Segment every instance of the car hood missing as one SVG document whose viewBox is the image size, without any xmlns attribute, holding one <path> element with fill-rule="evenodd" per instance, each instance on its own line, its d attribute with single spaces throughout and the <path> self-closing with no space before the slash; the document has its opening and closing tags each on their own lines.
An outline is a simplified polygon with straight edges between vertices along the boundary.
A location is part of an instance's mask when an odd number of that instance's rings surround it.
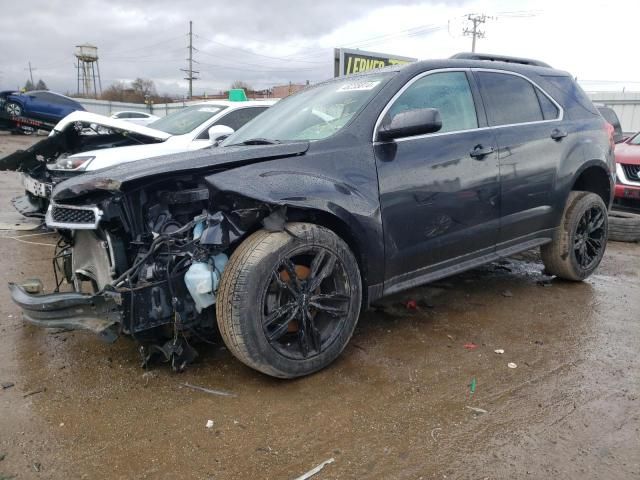
<svg viewBox="0 0 640 480">
<path fill-rule="evenodd" d="M 309 141 L 299 141 L 268 145 L 223 147 L 211 148 L 198 151 L 170 155 L 124 164 L 85 174 L 67 180 L 57 185 L 53 192 L 52 197 L 55 202 L 62 202 L 97 191 L 114 192 L 121 190 L 125 184 L 150 177 L 197 171 L 205 172 L 211 169 L 222 169 L 279 158 L 303 155 L 309 148 Z"/>
</svg>

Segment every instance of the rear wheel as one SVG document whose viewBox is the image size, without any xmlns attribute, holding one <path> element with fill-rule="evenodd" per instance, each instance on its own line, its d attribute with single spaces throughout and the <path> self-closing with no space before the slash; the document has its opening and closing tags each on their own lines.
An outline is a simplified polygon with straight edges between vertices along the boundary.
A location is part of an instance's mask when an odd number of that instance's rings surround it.
<svg viewBox="0 0 640 480">
<path fill-rule="evenodd" d="M 245 240 L 232 255 L 223 273 L 216 306 L 217 321 L 225 343 L 232 353 L 245 364 L 266 374 L 282 378 L 292 378 L 310 374 L 327 366 L 342 352 L 352 335 L 359 315 L 362 293 L 360 273 L 354 256 L 344 241 L 331 231 L 323 227 L 306 223 L 289 223 L 286 232 L 258 231 Z"/>
<path fill-rule="evenodd" d="M 8 115 L 13 116 L 21 116 L 22 114 L 22 107 L 18 103 L 12 102 L 7 102 L 5 106 L 5 110 Z"/>
<path fill-rule="evenodd" d="M 601 197 L 594 193 L 581 191 L 572 191 L 569 196 L 565 208 L 560 226 L 556 230 L 552 242 L 541 247 L 541 256 L 547 271 L 552 274 L 567 280 L 580 281 L 588 277 L 598 266 L 605 252 L 608 234 L 608 223 L 607 208 Z"/>
</svg>

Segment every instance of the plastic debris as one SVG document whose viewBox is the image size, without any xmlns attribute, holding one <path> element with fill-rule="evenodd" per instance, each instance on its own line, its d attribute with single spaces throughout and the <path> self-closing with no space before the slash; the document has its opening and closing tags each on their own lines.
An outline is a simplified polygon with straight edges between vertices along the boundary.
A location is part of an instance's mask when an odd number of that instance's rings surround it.
<svg viewBox="0 0 640 480">
<path fill-rule="evenodd" d="M 187 387 L 191 389 L 199 391 L 210 394 L 222 396 L 232 397 L 236 397 L 236 394 L 230 392 L 219 390 L 210 389 L 194 385 L 187 383 L 183 383 L 183 386 Z"/>
<path fill-rule="evenodd" d="M 517 364 L 512 362 L 509 362 L 507 366 L 509 366 L 507 367 L 513 369 L 517 368 Z"/>
<path fill-rule="evenodd" d="M 407 309 L 408 310 L 417 310 L 417 302 L 414 300 L 408 300 L 405 304 L 405 306 Z"/>
<path fill-rule="evenodd" d="M 498 349 L 494 350 L 494 353 L 499 354 L 504 354 L 505 352 L 505 350 L 503 349 Z"/>
<path fill-rule="evenodd" d="M 335 460 L 334 458 L 330 458 L 302 475 L 296 478 L 295 480 L 305 480 L 317 474 L 318 473 L 327 465 L 334 462 Z"/>
<path fill-rule="evenodd" d="M 207 420 L 206 424 L 206 428 L 210 429 L 213 428 L 214 424 L 213 420 L 209 420 L 211 419 Z"/>
<path fill-rule="evenodd" d="M 463 344 L 463 348 L 464 348 L 468 350 L 474 350 L 479 346 L 471 342 L 470 342 Z"/>
<path fill-rule="evenodd" d="M 502 296 L 506 297 L 508 298 L 513 297 L 513 293 L 509 290 L 506 290 L 502 292 Z"/>
<path fill-rule="evenodd" d="M 23 398 L 26 398 L 33 395 L 45 392 L 46 390 L 46 388 L 41 388 L 27 393 L 23 395 Z"/>
<path fill-rule="evenodd" d="M 442 430 L 442 428 L 438 428 L 440 427 L 432 429 L 431 434 L 431 436 L 434 442 L 437 442 L 437 436 L 438 436 L 436 432 L 438 432 Z"/>
<path fill-rule="evenodd" d="M 476 388 L 477 384 L 476 378 L 474 377 L 473 377 L 470 384 L 470 391 L 472 394 L 475 393 Z"/>
<path fill-rule="evenodd" d="M 464 407 L 470 410 L 475 413 L 480 414 L 487 414 L 488 412 L 489 411 L 480 408 L 468 406 Z"/>
<path fill-rule="evenodd" d="M 12 382 L 2 382 L 0 385 L 4 391 L 4 389 L 8 389 L 14 386 L 15 384 Z"/>
</svg>

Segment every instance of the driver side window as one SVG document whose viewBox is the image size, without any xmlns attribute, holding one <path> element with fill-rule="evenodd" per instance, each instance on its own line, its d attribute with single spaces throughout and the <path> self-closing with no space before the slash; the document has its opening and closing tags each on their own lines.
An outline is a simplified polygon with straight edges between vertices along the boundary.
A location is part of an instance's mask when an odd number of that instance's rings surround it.
<svg viewBox="0 0 640 480">
<path fill-rule="evenodd" d="M 442 120 L 442 127 L 437 133 L 474 129 L 478 127 L 478 122 L 472 94 L 465 72 L 444 72 L 427 75 L 415 81 L 398 97 L 389 110 L 387 116 L 391 118 L 401 112 L 414 109 L 431 108 L 438 109 Z"/>
</svg>

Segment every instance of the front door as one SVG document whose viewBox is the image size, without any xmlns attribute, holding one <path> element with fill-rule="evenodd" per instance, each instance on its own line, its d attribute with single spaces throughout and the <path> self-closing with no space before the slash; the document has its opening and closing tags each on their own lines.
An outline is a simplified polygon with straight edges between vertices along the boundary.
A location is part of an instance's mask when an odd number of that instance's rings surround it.
<svg viewBox="0 0 640 480">
<path fill-rule="evenodd" d="M 385 116 L 392 116 L 402 111 L 418 108 L 437 108 L 443 121 L 439 132 L 374 143 L 379 180 L 381 210 L 385 239 L 385 289 L 387 293 L 419 283 L 434 272 L 475 257 L 493 253 L 497 239 L 499 224 L 499 172 L 494 134 L 486 125 L 482 108 L 478 111 L 479 100 L 472 90 L 468 73 L 464 71 L 448 71 L 424 74 L 413 81 L 393 100 Z"/>
</svg>

